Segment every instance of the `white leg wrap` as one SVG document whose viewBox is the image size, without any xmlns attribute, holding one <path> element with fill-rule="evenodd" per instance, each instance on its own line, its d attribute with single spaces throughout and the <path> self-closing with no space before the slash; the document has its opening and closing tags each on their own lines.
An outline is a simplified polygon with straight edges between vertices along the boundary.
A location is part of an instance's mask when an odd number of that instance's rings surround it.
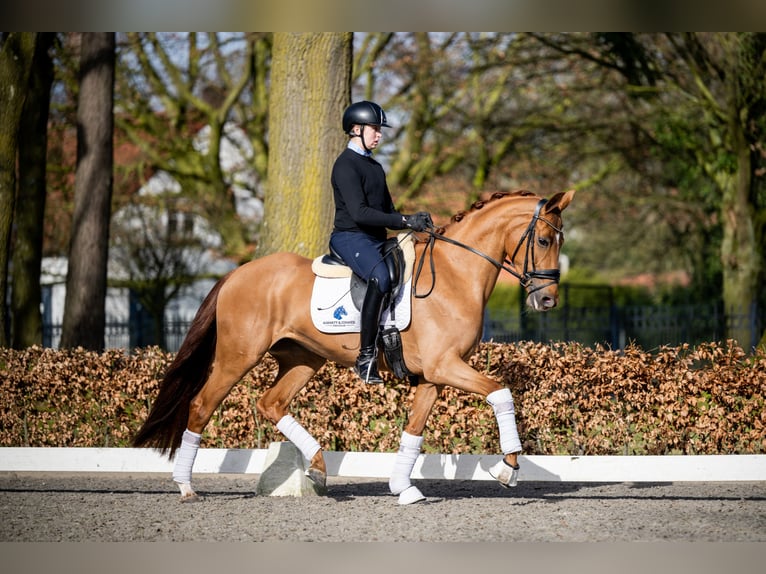
<svg viewBox="0 0 766 574">
<path fill-rule="evenodd" d="M 183 434 L 181 444 L 175 455 L 175 460 L 173 473 L 172 477 L 175 482 L 181 484 L 191 484 L 192 468 L 200 445 L 201 435 L 193 432 L 186 429 Z"/>
<path fill-rule="evenodd" d="M 511 466 L 502 459 L 489 469 L 489 474 L 501 483 L 501 485 L 507 488 L 517 486 L 519 467 L 518 463 L 515 467 Z"/>
<path fill-rule="evenodd" d="M 493 392 L 487 396 L 487 402 L 492 406 L 498 424 L 500 439 L 500 444 L 503 454 L 507 454 L 520 452 L 522 448 L 518 434 L 516 425 L 514 404 L 511 392 L 507 387 Z"/>
<path fill-rule="evenodd" d="M 318 442 L 290 415 L 284 415 L 278 422 L 276 426 L 280 432 L 298 448 L 306 459 L 310 461 L 321 448 Z"/>
<path fill-rule="evenodd" d="M 410 477 L 423 443 L 423 437 L 413 435 L 403 432 L 401 437 L 400 446 L 394 464 L 389 482 L 390 491 L 397 496 L 411 486 Z"/>
</svg>

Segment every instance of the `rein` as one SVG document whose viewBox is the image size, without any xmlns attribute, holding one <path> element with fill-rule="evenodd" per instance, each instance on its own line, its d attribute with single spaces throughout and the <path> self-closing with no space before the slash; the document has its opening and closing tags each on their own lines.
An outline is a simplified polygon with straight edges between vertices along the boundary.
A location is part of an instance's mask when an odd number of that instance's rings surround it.
<svg viewBox="0 0 766 574">
<path fill-rule="evenodd" d="M 483 258 L 499 269 L 507 272 L 517 278 L 528 294 L 559 282 L 560 276 L 560 269 L 548 269 L 536 270 L 534 266 L 534 246 L 535 228 L 537 221 L 542 221 L 558 232 L 563 231 L 544 218 L 540 217 L 540 212 L 547 199 L 541 199 L 536 206 L 531 220 L 521 237 L 510 259 L 506 258 L 501 262 L 475 248 L 450 238 L 431 230 L 427 230 L 429 238 L 418 263 L 414 278 L 414 288 L 413 293 L 416 298 L 425 298 L 431 294 L 435 286 L 435 272 L 433 254 L 436 239 L 462 248 Z M 424 294 L 417 293 L 417 285 L 427 252 L 429 252 L 429 260 L 432 282 L 430 289 Z M 525 242 L 526 242 L 523 268 L 521 272 L 516 271 L 513 261 Z M 532 289 L 528 287 L 534 278 L 551 280 L 551 282 L 542 284 Z M 533 268 L 529 270 L 530 260 Z"/>
</svg>

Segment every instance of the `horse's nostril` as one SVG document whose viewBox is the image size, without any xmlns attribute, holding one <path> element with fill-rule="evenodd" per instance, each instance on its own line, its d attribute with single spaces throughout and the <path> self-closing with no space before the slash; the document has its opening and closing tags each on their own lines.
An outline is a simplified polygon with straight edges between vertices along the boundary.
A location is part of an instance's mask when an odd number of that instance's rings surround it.
<svg viewBox="0 0 766 574">
<path fill-rule="evenodd" d="M 557 304 L 556 299 L 551 297 L 544 297 L 543 300 L 543 306 L 546 308 L 552 308 L 556 306 Z"/>
</svg>

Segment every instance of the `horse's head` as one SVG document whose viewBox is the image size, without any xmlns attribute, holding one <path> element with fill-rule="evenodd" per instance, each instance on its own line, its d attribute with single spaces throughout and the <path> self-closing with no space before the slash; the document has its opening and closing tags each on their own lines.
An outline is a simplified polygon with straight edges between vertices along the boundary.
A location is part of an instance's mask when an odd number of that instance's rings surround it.
<svg viewBox="0 0 766 574">
<path fill-rule="evenodd" d="M 520 236 L 515 233 L 507 235 L 506 252 L 517 277 L 527 293 L 526 304 L 537 311 L 546 311 L 556 306 L 558 302 L 559 260 L 560 249 L 563 244 L 563 224 L 561 214 L 573 199 L 575 190 L 557 193 L 549 200 L 540 200 L 535 204 L 533 213 Z"/>
</svg>

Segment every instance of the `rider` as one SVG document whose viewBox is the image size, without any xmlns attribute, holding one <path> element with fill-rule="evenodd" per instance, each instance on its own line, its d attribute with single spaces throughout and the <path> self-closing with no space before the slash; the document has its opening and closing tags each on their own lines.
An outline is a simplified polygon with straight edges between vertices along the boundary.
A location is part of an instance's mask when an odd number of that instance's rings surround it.
<svg viewBox="0 0 766 574">
<path fill-rule="evenodd" d="M 361 313 L 360 351 L 355 364 L 355 372 L 367 383 L 383 383 L 377 368 L 377 335 L 383 303 L 392 288 L 386 265 L 383 263 L 384 243 L 387 238 L 387 228 L 396 230 L 408 228 L 421 232 L 433 226 L 430 216 L 426 211 L 404 216 L 395 209 L 386 181 L 384 169 L 372 156 L 372 152 L 380 143 L 382 127 L 391 127 L 382 108 L 374 102 L 362 101 L 349 105 L 342 116 L 342 129 L 350 138 L 346 149 L 340 153 L 333 166 L 331 180 L 334 195 L 335 211 L 334 228 L 330 238 L 330 246 L 356 274 L 368 283 Z"/>
</svg>

